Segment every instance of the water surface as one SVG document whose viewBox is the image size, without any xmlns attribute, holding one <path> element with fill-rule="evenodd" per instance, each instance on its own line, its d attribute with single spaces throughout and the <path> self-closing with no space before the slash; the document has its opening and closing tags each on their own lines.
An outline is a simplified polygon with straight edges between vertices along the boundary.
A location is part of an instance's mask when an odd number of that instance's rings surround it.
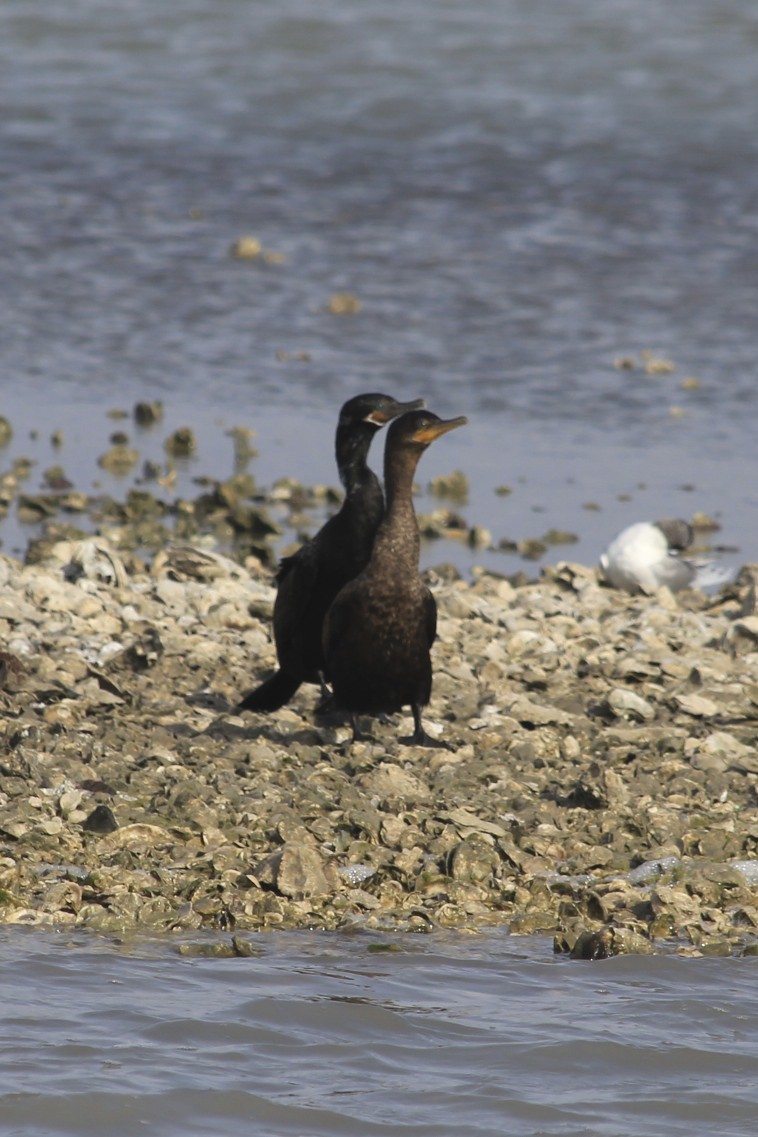
<svg viewBox="0 0 758 1137">
<path fill-rule="evenodd" d="M 337 406 L 359 389 L 425 397 L 438 414 L 468 413 L 472 426 L 438 445 L 443 470 L 464 466 L 472 482 L 469 522 L 487 525 L 496 538 L 538 536 L 552 526 L 578 532 L 577 557 L 591 561 L 618 528 L 635 519 L 703 510 L 721 519 L 723 545 L 739 545 L 742 559 L 758 559 L 755 513 L 755 323 L 758 168 L 754 112 L 758 97 L 758 12 L 745 0 L 696 0 L 663 8 L 649 0 L 413 1 L 397 11 L 378 0 L 330 0 L 315 10 L 303 0 L 114 5 L 78 0 L 66 5 L 11 0 L 4 8 L 0 53 L 3 253 L 0 263 L 3 392 L 26 434 L 30 414 L 43 435 L 74 416 L 90 449 L 83 455 L 73 428 L 58 458 L 79 481 L 92 480 L 107 437 L 104 410 L 149 395 L 163 396 L 173 418 L 200 429 L 216 418 L 260 427 L 268 463 L 298 477 L 333 481 L 331 438 Z M 233 239 L 250 231 L 285 263 L 242 263 L 226 255 Z M 203 472 L 226 474 L 229 448 L 215 436 L 204 443 Z M 336 291 L 352 291 L 363 305 L 355 317 L 333 317 L 324 308 Z M 674 372 L 646 374 L 644 351 L 674 362 Z M 637 362 L 632 372 L 613 366 L 620 356 Z M 493 493 L 504 482 L 516 491 L 505 500 Z"/>
<path fill-rule="evenodd" d="M 0 988 L 6 1029 L 0 1042 L 0 1113 L 3 1133 L 50 1137 L 66 1134 L 127 1137 L 142 1129 L 163 1137 L 185 1134 L 241 1137 L 252 1132 L 279 1135 L 458 1137 L 463 1132 L 481 1136 L 636 1137 L 642 1130 L 663 1137 L 750 1137 L 758 1101 L 758 1008 L 752 961 L 624 956 L 597 964 L 578 964 L 553 956 L 549 939 L 509 937 L 506 933 L 390 937 L 290 934 L 256 936 L 257 958 L 227 959 L 180 958 L 166 941 L 119 947 L 94 939 L 6 929 L 0 935 Z"/>
</svg>

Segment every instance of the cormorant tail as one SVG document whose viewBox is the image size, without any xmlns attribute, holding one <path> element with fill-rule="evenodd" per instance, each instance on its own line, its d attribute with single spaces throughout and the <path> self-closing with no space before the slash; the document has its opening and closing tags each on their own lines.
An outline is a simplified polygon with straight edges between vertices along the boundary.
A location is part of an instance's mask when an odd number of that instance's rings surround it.
<svg viewBox="0 0 758 1137">
<path fill-rule="evenodd" d="M 249 710 L 263 712 L 276 710 L 284 705 L 290 700 L 301 684 L 300 680 L 295 678 L 286 671 L 279 669 L 259 686 L 248 693 L 235 707 L 235 711 Z"/>
</svg>

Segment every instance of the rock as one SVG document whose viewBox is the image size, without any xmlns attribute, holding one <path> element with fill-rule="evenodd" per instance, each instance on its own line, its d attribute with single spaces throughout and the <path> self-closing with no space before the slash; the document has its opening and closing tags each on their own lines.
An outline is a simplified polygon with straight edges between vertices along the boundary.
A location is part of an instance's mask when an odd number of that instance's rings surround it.
<svg viewBox="0 0 758 1137">
<path fill-rule="evenodd" d="M 455 849 L 452 854 L 450 871 L 453 878 L 457 880 L 481 882 L 489 880 L 495 873 L 499 865 L 499 857 L 497 851 L 492 842 L 487 840 L 482 836 L 474 834 L 463 840 Z"/>
<path fill-rule="evenodd" d="M 246 234 L 236 239 L 230 247 L 229 252 L 230 256 L 240 259 L 244 259 L 251 260 L 260 257 L 263 251 L 261 243 L 257 237 Z"/>
<path fill-rule="evenodd" d="M 119 476 L 129 473 L 139 460 L 139 451 L 122 444 L 117 444 L 98 458 L 98 464 L 109 472 Z"/>
<path fill-rule="evenodd" d="M 498 837 L 508 837 L 508 831 L 500 825 L 483 819 L 463 808 L 459 808 L 448 812 L 444 817 L 463 831 L 470 830 Z"/>
<path fill-rule="evenodd" d="M 650 703 L 634 692 L 624 688 L 615 688 L 608 695 L 608 704 L 612 712 L 619 717 L 627 717 L 642 721 L 650 721 L 655 718 L 655 709 Z"/>
<path fill-rule="evenodd" d="M 517 697 L 507 708 L 510 715 L 518 721 L 533 726 L 558 725 L 571 726 L 574 720 L 573 716 L 552 706 L 541 704 L 524 697 Z"/>
<path fill-rule="evenodd" d="M 675 701 L 680 710 L 694 717 L 699 717 L 704 718 L 716 716 L 719 712 L 719 706 L 711 700 L 696 694 L 689 695 L 679 695 L 675 696 Z"/>
<path fill-rule="evenodd" d="M 429 798 L 429 789 L 417 776 L 393 763 L 384 762 L 358 779 L 358 784 L 369 794 L 386 801 L 392 801 L 400 799 L 412 802 L 424 801 Z"/>
<path fill-rule="evenodd" d="M 724 636 L 725 645 L 735 654 L 741 654 L 758 651 L 758 615 L 748 615 L 737 620 L 729 627 Z"/>
<path fill-rule="evenodd" d="M 343 292 L 332 294 L 327 305 L 327 311 L 335 315 L 348 315 L 357 314 L 361 309 L 361 301 L 351 293 Z"/>
<path fill-rule="evenodd" d="M 317 850 L 308 846 L 299 846 L 285 845 L 279 859 L 276 875 L 276 887 L 283 895 L 294 898 L 315 897 L 328 893 L 331 889 L 324 870 L 322 860 Z"/>
<path fill-rule="evenodd" d="M 170 835 L 165 829 L 151 824 L 139 823 L 133 823 L 110 832 L 101 838 L 98 848 L 101 855 L 108 851 L 127 849 L 134 851 L 146 851 L 175 844 Z"/>
<path fill-rule="evenodd" d="M 113 812 L 109 806 L 102 804 L 95 807 L 86 817 L 82 823 L 82 829 L 95 834 L 102 835 L 111 833 L 118 829 L 118 824 Z"/>
</svg>

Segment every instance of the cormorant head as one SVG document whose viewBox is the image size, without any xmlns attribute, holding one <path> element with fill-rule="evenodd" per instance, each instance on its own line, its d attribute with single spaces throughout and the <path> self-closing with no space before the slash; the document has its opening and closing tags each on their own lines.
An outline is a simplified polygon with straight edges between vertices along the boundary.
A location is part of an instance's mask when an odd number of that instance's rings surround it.
<svg viewBox="0 0 758 1137">
<path fill-rule="evenodd" d="M 432 442 L 443 434 L 467 423 L 467 417 L 461 416 L 447 420 L 442 419 L 430 411 L 424 410 L 414 410 L 404 414 L 393 422 L 389 429 L 386 443 L 388 450 L 405 446 L 420 447 L 424 449 Z"/>
<path fill-rule="evenodd" d="M 424 403 L 423 399 L 418 399 L 407 402 L 399 402 L 391 397 L 378 393 L 367 393 L 356 396 L 345 403 L 341 408 L 338 427 L 346 427 L 366 423 L 377 429 L 404 413 L 423 407 Z"/>
</svg>

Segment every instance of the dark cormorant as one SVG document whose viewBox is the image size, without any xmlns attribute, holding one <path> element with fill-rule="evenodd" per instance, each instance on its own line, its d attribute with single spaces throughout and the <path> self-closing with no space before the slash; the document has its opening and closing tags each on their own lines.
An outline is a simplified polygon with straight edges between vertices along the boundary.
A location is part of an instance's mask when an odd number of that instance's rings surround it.
<svg viewBox="0 0 758 1137">
<path fill-rule="evenodd" d="M 282 559 L 276 577 L 278 589 L 274 607 L 273 625 L 279 668 L 273 675 L 246 695 L 237 706 L 237 710 L 271 711 L 285 705 L 303 682 L 323 683 L 322 625 L 325 614 L 340 589 L 368 564 L 375 535 L 384 513 L 384 502 L 380 481 L 367 465 L 367 456 L 373 436 L 385 424 L 403 413 L 423 405 L 423 399 L 403 403 L 383 394 L 369 393 L 350 398 L 341 409 L 335 439 L 336 462 L 346 495 L 340 510 L 328 520 L 317 534 L 292 555 Z"/>
<path fill-rule="evenodd" d="M 421 454 L 435 438 L 467 422 L 465 416 L 445 421 L 428 411 L 412 411 L 395 420 L 389 429 L 385 449 L 384 471 L 387 500 L 386 515 L 377 532 L 371 557 L 365 569 L 342 589 L 326 615 L 323 631 L 327 678 L 332 682 L 335 705 L 351 714 L 355 739 L 360 737 L 356 715 L 397 711 L 410 704 L 414 719 L 414 733 L 409 741 L 422 745 L 435 745 L 422 728 L 421 708 L 429 702 L 432 680 L 430 649 L 436 634 L 436 601 L 418 573 L 420 540 L 412 496 L 413 477 Z"/>
</svg>

